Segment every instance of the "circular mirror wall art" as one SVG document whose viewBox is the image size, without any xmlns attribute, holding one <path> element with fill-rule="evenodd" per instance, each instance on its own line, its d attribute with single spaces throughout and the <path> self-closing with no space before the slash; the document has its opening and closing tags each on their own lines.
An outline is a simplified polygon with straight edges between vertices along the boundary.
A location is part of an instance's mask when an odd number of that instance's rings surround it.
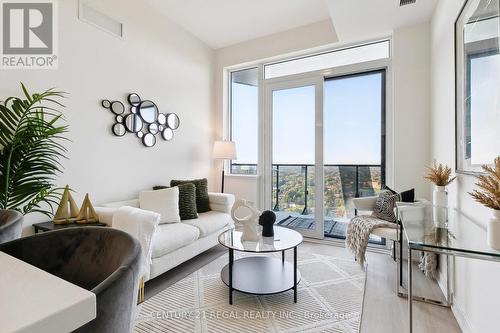
<svg viewBox="0 0 500 333">
<path fill-rule="evenodd" d="M 138 132 L 142 129 L 143 125 L 143 121 L 142 120 L 138 115 L 134 114 L 128 114 L 125 118 L 125 125 L 128 131 L 132 133 L 134 133 Z"/>
<path fill-rule="evenodd" d="M 152 147 L 154 146 L 156 142 L 156 138 L 153 134 L 149 133 L 148 133 L 144 135 L 142 139 L 143 143 L 146 147 Z"/>
<path fill-rule="evenodd" d="M 161 125 L 165 125 L 167 121 L 167 116 L 165 114 L 161 113 L 158 116 L 158 123 Z"/>
<path fill-rule="evenodd" d="M 172 129 L 172 130 L 176 130 L 179 126 L 180 125 L 180 121 L 178 117 L 175 113 L 171 113 L 167 115 L 167 123 L 168 127 Z"/>
<path fill-rule="evenodd" d="M 168 128 L 165 128 L 162 132 L 162 136 L 165 141 L 169 141 L 173 139 L 174 134 L 172 129 Z"/>
<path fill-rule="evenodd" d="M 101 101 L 102 107 L 110 110 L 115 116 L 115 123 L 112 127 L 113 134 L 117 136 L 124 136 L 127 132 L 134 133 L 141 140 L 143 145 L 147 147 L 152 147 L 157 143 L 156 135 L 160 134 L 165 141 L 173 140 L 174 132 L 180 125 L 180 120 L 176 113 L 161 113 L 155 103 L 149 100 L 142 100 L 138 94 L 134 93 L 127 94 L 127 100 L 130 106 L 126 109 L 130 111 L 125 114 L 125 107 L 123 103 L 119 101 L 112 101 L 105 99 Z"/>
<path fill-rule="evenodd" d="M 155 104 L 151 101 L 144 101 L 140 103 L 138 107 L 138 111 L 141 117 L 145 122 L 150 124 L 156 122 L 157 120 L 158 114 L 158 110 Z"/>
<path fill-rule="evenodd" d="M 150 133 L 154 135 L 158 134 L 159 128 L 158 124 L 154 123 L 153 123 L 151 124 L 150 124 L 148 128 L 149 132 Z"/>
<path fill-rule="evenodd" d="M 124 104 L 119 101 L 115 101 L 111 103 L 111 111 L 117 115 L 121 115 L 125 110 Z"/>
<path fill-rule="evenodd" d="M 141 99 L 138 94 L 134 93 L 132 93 L 128 95 L 128 100 L 129 104 L 133 106 L 137 106 L 141 103 Z"/>
<path fill-rule="evenodd" d="M 125 126 L 123 124 L 119 123 L 115 123 L 112 128 L 112 131 L 115 136 L 124 136 L 126 132 Z"/>
</svg>

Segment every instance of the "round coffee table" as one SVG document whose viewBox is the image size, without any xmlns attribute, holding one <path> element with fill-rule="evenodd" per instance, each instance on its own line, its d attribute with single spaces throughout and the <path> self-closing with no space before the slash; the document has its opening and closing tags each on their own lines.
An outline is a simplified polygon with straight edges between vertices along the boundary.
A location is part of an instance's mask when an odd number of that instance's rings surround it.
<svg viewBox="0 0 500 333">
<path fill-rule="evenodd" d="M 297 247 L 303 242 L 303 238 L 301 234 L 293 230 L 284 227 L 274 226 L 274 237 L 261 237 L 259 241 L 255 242 L 247 241 L 241 241 L 242 232 L 234 230 L 228 230 L 221 234 L 218 239 L 220 244 L 228 248 L 229 254 L 229 263 L 221 270 L 221 279 L 229 288 L 229 305 L 233 302 L 232 292 L 235 290 L 243 293 L 259 295 L 266 295 L 279 293 L 294 289 L 294 302 L 297 303 L 297 285 L 300 280 L 300 274 L 297 269 Z M 257 253 L 262 254 L 267 253 L 282 252 L 281 259 L 273 257 L 263 256 L 250 256 L 234 260 L 234 251 Z M 293 249 L 294 257 L 293 264 L 285 261 L 285 251 Z"/>
</svg>

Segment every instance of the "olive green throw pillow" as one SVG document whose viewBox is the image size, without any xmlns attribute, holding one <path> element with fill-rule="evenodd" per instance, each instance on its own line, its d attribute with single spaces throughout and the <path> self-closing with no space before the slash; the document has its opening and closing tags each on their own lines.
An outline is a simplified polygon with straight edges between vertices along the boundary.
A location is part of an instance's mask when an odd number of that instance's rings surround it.
<svg viewBox="0 0 500 333">
<path fill-rule="evenodd" d="M 186 220 L 199 218 L 198 217 L 196 202 L 196 188 L 194 184 L 190 183 L 180 184 L 176 186 L 179 188 L 179 213 L 181 220 Z M 167 188 L 169 188 L 165 186 L 155 186 L 152 190 L 157 190 Z"/>
<path fill-rule="evenodd" d="M 210 211 L 210 206 L 208 192 L 208 182 L 206 178 L 201 179 L 189 180 L 171 180 L 170 186 L 176 186 L 182 184 L 191 183 L 195 185 L 196 189 L 196 204 L 198 213 L 202 213 Z"/>
</svg>

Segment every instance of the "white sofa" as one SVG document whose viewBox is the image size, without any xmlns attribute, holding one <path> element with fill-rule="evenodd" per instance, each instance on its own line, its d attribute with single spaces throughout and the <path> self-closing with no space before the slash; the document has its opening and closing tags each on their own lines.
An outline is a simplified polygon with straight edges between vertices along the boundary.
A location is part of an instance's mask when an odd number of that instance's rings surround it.
<svg viewBox="0 0 500 333">
<path fill-rule="evenodd" d="M 230 194 L 216 193 L 209 193 L 210 206 L 211 211 L 204 213 L 200 213 L 198 219 L 184 220 L 179 223 L 172 223 L 160 224 L 157 228 L 152 239 L 152 261 L 149 272 L 145 277 L 146 281 L 158 276 L 218 244 L 218 236 L 224 231 L 235 227 L 231 218 L 230 213 L 232 207 L 234 203 L 234 196 Z M 139 208 L 139 199 L 133 199 L 124 201 L 102 204 L 96 207 L 96 211 L 99 216 L 99 221 L 112 227 L 113 212 L 123 206 L 129 206 Z"/>
</svg>

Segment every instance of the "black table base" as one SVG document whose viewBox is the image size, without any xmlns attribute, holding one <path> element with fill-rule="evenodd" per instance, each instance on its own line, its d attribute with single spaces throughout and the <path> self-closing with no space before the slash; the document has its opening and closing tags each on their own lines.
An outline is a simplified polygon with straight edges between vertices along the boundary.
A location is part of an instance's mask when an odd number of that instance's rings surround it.
<svg viewBox="0 0 500 333">
<path fill-rule="evenodd" d="M 300 280 L 300 274 L 297 269 L 297 249 L 295 246 L 294 251 L 294 264 L 284 261 L 284 250 L 281 259 L 273 257 L 259 256 L 250 256 L 234 260 L 234 250 L 229 249 L 229 263 L 221 270 L 221 279 L 229 288 L 229 304 L 233 304 L 233 291 L 237 291 L 248 294 L 261 295 L 267 295 L 280 293 L 294 289 L 294 302 L 297 303 L 297 286 Z"/>
</svg>

